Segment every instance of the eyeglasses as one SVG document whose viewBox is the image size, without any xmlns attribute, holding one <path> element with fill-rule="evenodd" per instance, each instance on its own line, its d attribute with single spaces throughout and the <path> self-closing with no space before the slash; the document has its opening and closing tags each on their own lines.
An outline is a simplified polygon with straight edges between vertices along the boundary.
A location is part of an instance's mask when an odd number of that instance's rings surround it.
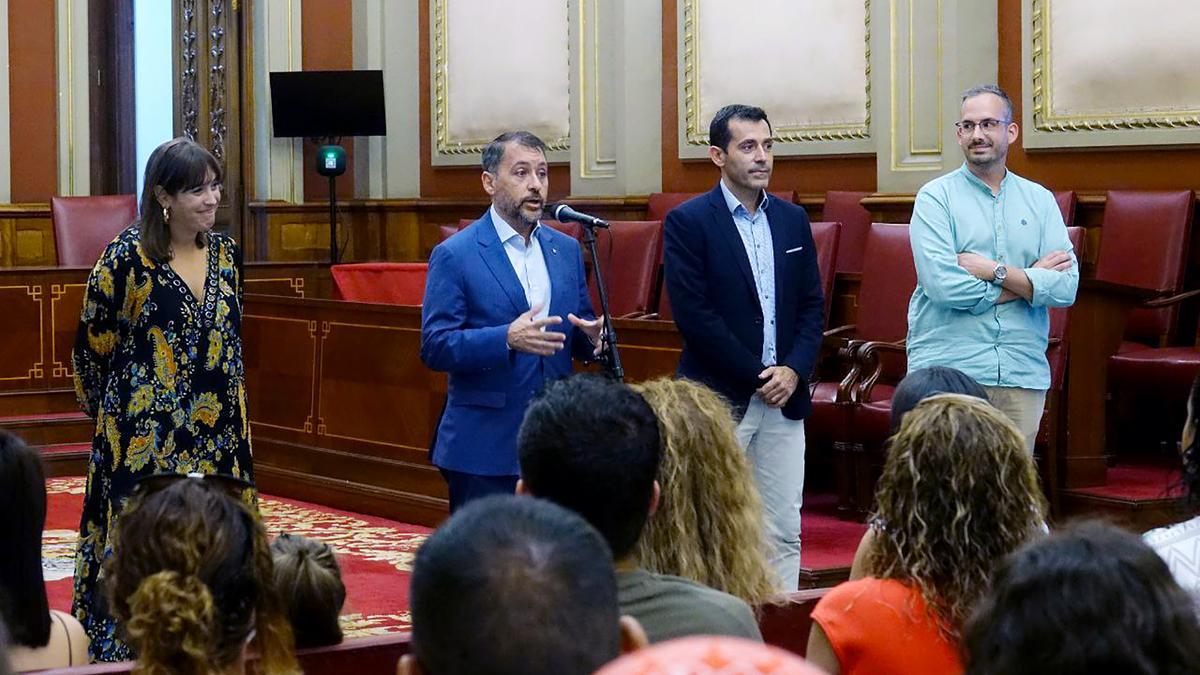
<svg viewBox="0 0 1200 675">
<path fill-rule="evenodd" d="M 1000 120 L 988 118 L 977 122 L 965 120 L 955 123 L 959 133 L 963 135 L 971 135 L 978 126 L 984 133 L 990 133 L 1005 126 L 1011 122 L 1011 120 Z"/>
<path fill-rule="evenodd" d="M 145 497 L 165 489 L 183 480 L 193 480 L 200 481 L 224 492 L 237 500 L 241 500 L 245 491 L 253 488 L 252 484 L 245 480 L 231 475 L 217 474 L 163 472 L 146 476 L 138 480 L 132 493 L 136 496 Z"/>
</svg>

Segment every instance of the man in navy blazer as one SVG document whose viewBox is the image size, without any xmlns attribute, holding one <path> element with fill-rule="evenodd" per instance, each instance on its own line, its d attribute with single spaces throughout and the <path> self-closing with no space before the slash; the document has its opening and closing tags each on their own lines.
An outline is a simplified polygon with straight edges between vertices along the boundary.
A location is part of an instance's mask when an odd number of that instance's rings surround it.
<svg viewBox="0 0 1200 675">
<path fill-rule="evenodd" d="M 437 432 L 431 458 L 448 482 L 451 512 L 470 500 L 495 493 L 513 493 L 519 474 L 515 439 L 527 405 L 548 381 L 571 374 L 573 356 L 589 358 L 599 342 L 600 321 L 594 319 L 579 244 L 572 238 L 540 224 L 549 185 L 545 143 L 529 131 L 503 133 L 484 149 L 482 183 L 492 200 L 491 208 L 479 219 L 435 248 L 431 255 L 422 310 L 421 359 L 430 369 L 449 372 L 448 399 Z"/>
<path fill-rule="evenodd" d="M 667 215 L 664 227 L 664 272 L 673 316 L 684 342 L 677 375 L 705 383 L 730 400 L 740 421 L 736 433 L 752 464 L 763 503 L 770 558 L 783 590 L 797 589 L 800 567 L 800 511 L 804 473 L 804 419 L 812 409 L 807 381 L 814 368 L 823 336 L 823 299 L 810 223 L 803 208 L 770 195 L 766 190 L 773 165 L 771 127 L 763 109 L 733 104 L 719 110 L 710 125 L 710 158 L 721 171 L 721 180 L 715 189 L 680 205 Z"/>
</svg>

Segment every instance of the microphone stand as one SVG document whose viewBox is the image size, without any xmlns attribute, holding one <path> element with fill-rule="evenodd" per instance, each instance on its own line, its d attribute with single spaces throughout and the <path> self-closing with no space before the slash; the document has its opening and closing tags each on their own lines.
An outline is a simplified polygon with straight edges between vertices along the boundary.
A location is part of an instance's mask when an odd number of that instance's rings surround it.
<svg viewBox="0 0 1200 675">
<path fill-rule="evenodd" d="M 582 225 L 584 235 L 583 240 L 590 254 L 601 306 L 602 316 L 602 328 L 601 337 L 603 347 L 601 353 L 597 358 L 613 378 L 623 382 L 624 374 L 620 359 L 615 332 L 609 308 L 607 290 L 603 279 L 600 261 L 597 252 L 595 230 L 596 225 L 584 221 Z"/>
</svg>

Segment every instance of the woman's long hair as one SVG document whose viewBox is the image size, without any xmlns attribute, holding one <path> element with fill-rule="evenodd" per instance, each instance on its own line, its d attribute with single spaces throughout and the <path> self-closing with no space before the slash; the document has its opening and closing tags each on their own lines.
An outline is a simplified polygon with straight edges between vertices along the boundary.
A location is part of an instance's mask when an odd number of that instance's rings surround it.
<svg viewBox="0 0 1200 675">
<path fill-rule="evenodd" d="M 874 576 L 914 584 L 945 636 L 956 638 L 973 605 L 987 589 L 992 572 L 1001 560 L 1041 529 L 1047 509 L 1033 462 L 1020 432 L 1004 414 L 983 400 L 959 394 L 940 394 L 925 399 L 905 416 L 899 431 L 893 438 L 876 494 L 877 508 L 873 520 L 880 524 L 868 561 Z"/>
<path fill-rule="evenodd" d="M 19 437 L 0 429 L 0 515 L 0 539 L 3 549 L 0 559 L 0 619 L 9 626 L 12 644 L 35 648 L 46 646 L 52 630 L 42 566 L 42 538 L 47 509 L 45 478 L 39 454 L 24 444 Z"/>
<path fill-rule="evenodd" d="M 184 137 L 178 137 L 161 144 L 151 153 L 146 166 L 138 223 L 140 230 L 140 242 L 147 257 L 157 263 L 164 263 L 172 258 L 170 229 L 155 193 L 155 188 L 160 187 L 170 196 L 202 185 L 210 180 L 209 173 L 218 181 L 222 179 L 221 168 L 214 156 L 198 144 Z M 201 249 L 207 245 L 207 235 L 199 232 L 196 237 L 196 246 Z"/>
<path fill-rule="evenodd" d="M 329 545 L 306 537 L 284 533 L 275 538 L 271 545 L 274 562 L 274 584 L 287 610 L 295 638 L 296 648 L 306 648 L 333 645 L 342 642 L 343 634 L 339 624 L 339 615 L 345 602 L 346 592 L 334 551 Z"/>
<path fill-rule="evenodd" d="M 658 511 L 649 518 L 635 551 L 639 564 L 651 571 L 685 577 L 742 598 L 754 606 L 773 597 L 776 583 L 765 558 L 762 507 L 747 456 L 736 440 L 730 406 L 708 387 L 690 381 L 663 378 L 632 385 L 646 400 L 657 414 L 664 450 L 659 476 L 662 491 Z"/>
<path fill-rule="evenodd" d="M 249 640 L 253 639 L 260 657 L 259 673 L 272 674 L 298 672 L 292 651 L 292 634 L 285 614 L 272 585 L 272 558 L 264 529 L 255 514 L 243 503 L 205 480 L 184 478 L 159 491 L 131 499 L 119 522 L 113 556 L 106 568 L 112 610 L 139 659 L 139 671 L 156 675 L 200 675 L 224 670 L 237 662 Z"/>
</svg>

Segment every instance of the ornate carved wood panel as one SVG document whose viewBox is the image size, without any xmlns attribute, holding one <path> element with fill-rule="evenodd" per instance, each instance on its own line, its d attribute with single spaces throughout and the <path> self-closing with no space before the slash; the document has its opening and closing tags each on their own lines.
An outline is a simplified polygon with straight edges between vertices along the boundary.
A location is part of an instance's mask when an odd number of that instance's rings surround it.
<svg viewBox="0 0 1200 675">
<path fill-rule="evenodd" d="M 218 225 L 227 227 L 239 220 L 243 198 L 241 117 L 240 58 L 242 11 L 238 0 L 173 0 L 175 46 L 174 50 L 175 133 L 195 140 L 213 153 L 222 167 L 225 187 L 217 219 Z M 233 233 L 241 239 L 240 225 L 233 228 Z"/>
</svg>

